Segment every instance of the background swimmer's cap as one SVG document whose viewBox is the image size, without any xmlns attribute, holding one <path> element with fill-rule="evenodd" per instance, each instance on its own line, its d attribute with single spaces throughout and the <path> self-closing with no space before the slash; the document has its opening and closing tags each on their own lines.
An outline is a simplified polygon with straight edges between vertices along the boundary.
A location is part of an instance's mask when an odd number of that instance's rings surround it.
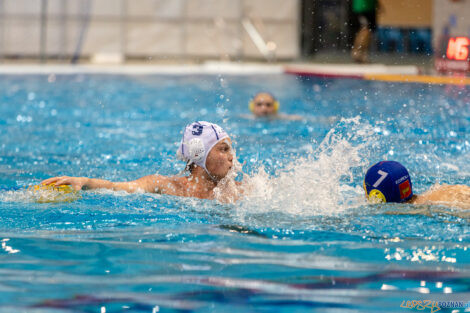
<svg viewBox="0 0 470 313">
<path fill-rule="evenodd" d="M 394 161 L 381 161 L 368 169 L 364 179 L 364 188 L 368 199 L 375 202 L 404 202 L 408 200 L 413 196 L 411 179 L 406 168 L 398 162 Z"/>
<path fill-rule="evenodd" d="M 273 98 L 274 102 L 273 101 L 275 112 L 277 113 L 280 107 L 280 103 L 279 102 L 271 93 L 265 92 L 261 92 L 257 94 L 250 100 L 249 104 L 249 108 L 252 113 L 254 110 L 255 104 L 254 100 L 258 94 L 263 93 L 268 94 Z"/>
<path fill-rule="evenodd" d="M 183 137 L 177 152 L 177 156 L 184 161 L 194 163 L 207 171 L 206 162 L 207 157 L 212 148 L 220 141 L 228 137 L 228 134 L 219 126 L 215 124 L 203 121 L 197 121 L 186 126 L 183 132 Z"/>
</svg>

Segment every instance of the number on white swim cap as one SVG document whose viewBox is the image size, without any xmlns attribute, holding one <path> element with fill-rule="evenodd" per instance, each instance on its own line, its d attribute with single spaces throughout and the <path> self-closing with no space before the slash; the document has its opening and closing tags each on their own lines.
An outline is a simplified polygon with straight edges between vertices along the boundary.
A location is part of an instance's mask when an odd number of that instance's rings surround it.
<svg viewBox="0 0 470 313">
<path fill-rule="evenodd" d="M 226 133 L 222 128 L 216 124 L 204 121 L 197 121 L 186 126 L 183 132 L 183 137 L 177 152 L 177 156 L 186 162 L 191 162 L 203 168 L 207 171 L 206 162 L 207 157 L 212 148 L 220 141 L 230 136 Z"/>
</svg>

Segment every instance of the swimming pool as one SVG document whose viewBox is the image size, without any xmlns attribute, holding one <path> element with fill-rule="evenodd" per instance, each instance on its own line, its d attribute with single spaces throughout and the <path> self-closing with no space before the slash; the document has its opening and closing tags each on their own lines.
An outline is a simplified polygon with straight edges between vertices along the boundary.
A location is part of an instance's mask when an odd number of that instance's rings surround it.
<svg viewBox="0 0 470 313">
<path fill-rule="evenodd" d="M 107 75 L 103 74 L 31 75 L 0 75 L 0 229 L 2 248 L 0 255 L 0 312 L 343 312 L 408 312 L 401 305 L 405 300 L 470 301 L 470 216 L 452 208 L 432 207 L 423 215 L 402 214 L 412 209 L 409 205 L 366 205 L 363 195 L 362 180 L 365 169 L 371 164 L 385 158 L 400 161 L 409 168 L 416 193 L 423 192 L 435 183 L 470 184 L 470 87 L 391 83 L 343 79 L 302 78 L 286 75 Z M 69 203 L 37 204 L 24 188 L 50 176 L 63 175 L 99 177 L 114 180 L 132 179 L 155 172 L 171 176 L 183 169 L 184 164 L 175 160 L 175 151 L 184 125 L 195 120 L 206 120 L 220 124 L 232 135 L 239 161 L 244 163 L 245 176 L 255 187 L 255 193 L 235 204 L 151 194 L 132 194 L 98 191 L 83 192 L 81 199 Z M 268 121 L 245 118 L 249 98 L 259 90 L 270 90 L 279 98 L 282 112 L 303 115 L 304 121 Z"/>
</svg>

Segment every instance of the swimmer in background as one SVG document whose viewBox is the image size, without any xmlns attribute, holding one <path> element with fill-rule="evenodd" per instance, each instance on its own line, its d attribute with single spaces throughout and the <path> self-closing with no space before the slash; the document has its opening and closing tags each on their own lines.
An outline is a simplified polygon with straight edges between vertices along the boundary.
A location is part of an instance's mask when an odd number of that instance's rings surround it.
<svg viewBox="0 0 470 313">
<path fill-rule="evenodd" d="M 407 170 L 401 163 L 394 161 L 382 161 L 369 168 L 365 176 L 363 186 L 367 197 L 370 202 L 377 203 L 389 202 L 402 203 L 407 203 L 419 205 L 440 205 L 453 206 L 465 209 L 470 209 L 470 186 L 462 185 L 435 185 L 423 194 L 417 195 L 413 193 L 411 179 Z"/>
<path fill-rule="evenodd" d="M 155 174 L 142 177 L 134 181 L 122 182 L 113 182 L 101 179 L 82 177 L 73 177 L 65 176 L 49 178 L 40 183 L 44 185 L 54 184 L 55 186 L 70 185 L 76 190 L 100 189 L 123 190 L 130 193 L 139 192 L 144 192 L 166 194 L 177 196 L 190 197 L 205 199 L 217 199 L 223 202 L 234 202 L 240 195 L 240 183 L 233 180 L 237 173 L 230 175 L 238 169 L 239 164 L 234 157 L 231 140 L 226 132 L 219 125 L 203 121 L 192 123 L 186 126 L 183 132 L 183 136 L 176 155 L 186 163 L 186 168 L 189 172 L 189 176 L 164 176 Z"/>
<path fill-rule="evenodd" d="M 246 116 L 244 117 L 257 118 L 279 119 L 290 120 L 303 120 L 302 116 L 296 115 L 290 115 L 279 113 L 279 109 L 280 105 L 279 101 L 270 93 L 266 92 L 259 92 L 250 100 L 249 104 L 249 108 L 253 115 L 251 116 Z"/>
</svg>

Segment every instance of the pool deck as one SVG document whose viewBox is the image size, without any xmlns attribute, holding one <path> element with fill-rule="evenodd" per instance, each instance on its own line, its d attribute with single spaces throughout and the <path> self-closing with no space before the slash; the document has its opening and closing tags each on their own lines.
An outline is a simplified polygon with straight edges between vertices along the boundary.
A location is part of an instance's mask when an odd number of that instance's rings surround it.
<svg viewBox="0 0 470 313">
<path fill-rule="evenodd" d="M 282 64 L 250 63 L 220 62 L 214 62 L 210 61 L 199 64 L 95 64 L 65 65 L 35 64 L 7 65 L 0 66 L 0 74 L 78 74 L 82 73 L 117 74 L 232 74 L 236 75 L 273 74 L 280 74 L 284 72 L 284 68 Z"/>
<path fill-rule="evenodd" d="M 287 62 L 283 63 L 207 61 L 201 63 L 177 62 L 167 62 L 112 64 L 97 64 L 85 63 L 76 65 L 64 64 L 12 63 L 3 63 L 0 67 L 0 74 L 43 74 L 47 75 L 54 74 L 126 74 L 130 75 L 163 74 L 177 75 L 192 74 L 252 75 L 263 74 L 279 74 L 284 73 L 305 76 L 340 78 L 354 78 L 358 79 L 403 82 L 411 82 L 435 84 L 449 84 L 470 85 L 470 78 L 463 76 L 446 76 L 434 74 L 433 65 L 433 59 L 429 56 L 376 55 L 371 57 L 371 63 L 365 64 L 358 64 L 352 63 L 347 55 L 341 54 L 318 54 L 313 57 L 295 62 Z"/>
</svg>

